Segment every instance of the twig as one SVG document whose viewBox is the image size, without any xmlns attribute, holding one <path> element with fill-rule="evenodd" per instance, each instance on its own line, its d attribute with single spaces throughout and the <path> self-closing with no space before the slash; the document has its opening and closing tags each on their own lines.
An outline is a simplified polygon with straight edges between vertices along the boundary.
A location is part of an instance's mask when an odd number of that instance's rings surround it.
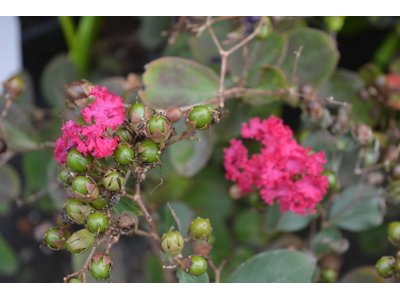
<svg viewBox="0 0 400 300">
<path fill-rule="evenodd" d="M 212 260 L 210 258 L 208 261 L 210 266 L 213 270 L 215 275 L 215 283 L 220 283 L 221 272 L 223 268 L 226 263 L 226 260 L 223 260 L 219 266 L 220 267 L 216 267 Z"/>
<path fill-rule="evenodd" d="M 295 61 L 291 76 L 290 85 L 291 86 L 292 86 L 294 79 L 297 68 L 299 58 L 301 54 L 303 47 L 304 46 L 300 46 L 299 50 L 294 52 L 295 54 Z"/>
</svg>

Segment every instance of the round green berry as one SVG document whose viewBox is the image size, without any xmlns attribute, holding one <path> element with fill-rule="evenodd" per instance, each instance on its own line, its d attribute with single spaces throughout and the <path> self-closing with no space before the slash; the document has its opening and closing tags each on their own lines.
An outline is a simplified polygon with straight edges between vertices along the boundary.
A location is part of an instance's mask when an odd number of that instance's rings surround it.
<svg viewBox="0 0 400 300">
<path fill-rule="evenodd" d="M 87 218 L 93 208 L 89 205 L 77 199 L 68 199 L 64 206 L 66 212 L 70 219 L 79 225 L 82 225 L 84 220 Z"/>
<path fill-rule="evenodd" d="M 140 103 L 136 103 L 130 106 L 128 113 L 128 118 L 131 123 L 132 121 L 132 112 L 133 112 L 138 116 L 141 118 L 144 118 L 145 116 L 145 105 L 144 105 Z"/>
<path fill-rule="evenodd" d="M 119 191 L 122 187 L 125 181 L 125 174 L 123 171 L 119 171 L 115 169 L 109 169 L 104 176 L 102 180 L 104 187 L 109 191 L 116 192 L 114 191 Z"/>
<path fill-rule="evenodd" d="M 399 243 L 400 239 L 400 222 L 396 221 L 395 222 L 391 222 L 388 227 L 388 234 L 389 240 L 393 243 L 397 245 Z"/>
<path fill-rule="evenodd" d="M 114 134 L 114 136 L 117 136 L 120 140 L 121 141 L 131 144 L 130 143 L 134 142 L 133 141 L 134 137 L 130 131 L 124 128 L 119 128 Z"/>
<path fill-rule="evenodd" d="M 97 263 L 95 259 L 91 259 L 90 269 L 90 273 L 92 277 L 99 281 L 104 280 L 108 277 L 111 271 L 112 265 L 111 263 L 107 263 L 109 259 L 110 262 L 111 260 L 109 257 L 105 255 L 97 259 Z M 106 264 L 104 264 L 104 261 L 106 261 Z"/>
<path fill-rule="evenodd" d="M 199 106 L 196 106 L 192 108 L 189 114 L 188 119 L 193 122 L 196 122 L 196 128 L 200 129 L 208 125 L 212 122 L 212 116 L 211 112 L 209 108 L 203 105 Z"/>
<path fill-rule="evenodd" d="M 170 126 L 169 122 L 165 117 L 156 115 L 158 116 L 153 116 L 148 122 L 148 123 L 150 134 L 153 134 L 156 127 L 162 133 L 164 133 L 165 130 L 164 130 L 166 126 Z"/>
<path fill-rule="evenodd" d="M 162 240 L 161 245 L 164 251 L 168 254 L 172 256 L 176 256 L 182 252 L 184 245 L 184 240 L 182 236 L 179 232 L 173 231 L 169 231 L 162 236 Z"/>
<path fill-rule="evenodd" d="M 189 229 L 189 236 L 193 239 L 198 239 L 207 240 L 210 235 L 212 231 L 212 228 L 209 220 L 198 217 L 199 218 L 197 218 L 191 222 Z"/>
<path fill-rule="evenodd" d="M 43 243 L 51 249 L 54 250 L 62 250 L 66 249 L 67 245 L 67 241 L 71 234 L 66 230 L 61 227 L 53 227 L 48 230 L 45 234 L 43 238 Z"/>
<path fill-rule="evenodd" d="M 328 180 L 328 184 L 329 190 L 334 190 L 336 188 L 337 184 L 337 178 L 336 174 L 329 170 L 325 170 L 320 174 L 322 175 L 326 175 Z"/>
<path fill-rule="evenodd" d="M 189 268 L 189 272 L 194 275 L 197 276 L 199 276 L 205 273 L 207 270 L 208 265 L 206 260 L 203 257 L 199 256 L 192 256 L 190 259 L 192 263 L 192 264 Z"/>
<path fill-rule="evenodd" d="M 99 212 L 95 212 L 90 215 L 87 220 L 87 228 L 92 232 L 98 234 L 103 233 L 109 225 L 109 220 L 104 213 Z"/>
<path fill-rule="evenodd" d="M 86 185 L 86 184 L 90 184 L 92 183 L 90 179 L 84 176 L 78 176 L 73 180 L 72 185 L 72 190 L 81 194 L 86 195 L 88 192 Z"/>
<path fill-rule="evenodd" d="M 72 172 L 67 169 L 69 168 L 65 168 L 61 170 L 59 177 L 61 181 L 67 184 L 72 184 L 72 182 L 75 176 Z"/>
<path fill-rule="evenodd" d="M 144 162 L 149 163 L 153 163 L 159 161 L 160 157 L 160 153 L 159 152 L 160 148 L 158 144 L 152 141 L 143 141 L 145 142 L 141 142 L 139 148 L 138 147 L 139 155 L 140 159 Z"/>
<path fill-rule="evenodd" d="M 86 157 L 77 150 L 73 149 L 69 151 L 69 152 L 66 160 L 68 168 L 72 171 L 76 173 L 81 173 L 87 171 L 87 166 L 92 164 L 93 162 L 93 158 L 91 154 L 87 154 L 87 156 Z"/>
<path fill-rule="evenodd" d="M 86 252 L 93 244 L 95 240 L 95 238 L 93 234 L 86 229 L 82 229 L 72 234 L 67 241 L 67 247 L 70 252 L 76 254 L 82 254 Z"/>
<path fill-rule="evenodd" d="M 121 165 L 127 165 L 131 164 L 135 156 L 135 152 L 133 148 L 125 144 L 120 144 L 115 148 L 114 153 L 114 158 L 117 163 Z"/>
<path fill-rule="evenodd" d="M 76 278 L 72 278 L 67 282 L 70 283 L 82 283 L 82 281 Z"/>
<path fill-rule="evenodd" d="M 328 283 L 333 283 L 337 281 L 337 272 L 335 270 L 331 269 L 326 269 L 322 271 L 321 275 L 323 282 Z"/>
<path fill-rule="evenodd" d="M 377 271 L 379 275 L 385 278 L 388 278 L 394 275 L 394 267 L 393 265 L 395 260 L 394 257 L 390 257 L 386 256 L 387 257 L 383 257 L 377 261 L 376 266 L 375 266 Z"/>
<path fill-rule="evenodd" d="M 101 197 L 90 203 L 94 208 L 98 210 L 102 210 L 108 208 L 110 205 L 110 200 L 106 198 Z"/>
</svg>

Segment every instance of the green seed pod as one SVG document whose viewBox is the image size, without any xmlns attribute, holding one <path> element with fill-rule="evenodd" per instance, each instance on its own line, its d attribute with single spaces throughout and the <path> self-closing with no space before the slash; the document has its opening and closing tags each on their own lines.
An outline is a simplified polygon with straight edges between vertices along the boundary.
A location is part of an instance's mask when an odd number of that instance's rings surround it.
<svg viewBox="0 0 400 300">
<path fill-rule="evenodd" d="M 69 168 L 66 168 L 62 169 L 59 176 L 60 180 L 66 184 L 72 184 L 72 182 L 75 177 L 75 176 L 72 172 L 67 169 Z"/>
<path fill-rule="evenodd" d="M 76 254 L 82 254 L 86 252 L 93 244 L 95 240 L 95 238 L 93 234 L 86 229 L 82 229 L 78 231 L 74 233 L 73 233 L 67 241 L 67 247 L 70 252 Z"/>
<path fill-rule="evenodd" d="M 203 130 L 208 128 L 212 122 L 213 119 L 211 111 L 209 108 L 203 105 L 199 105 L 201 106 L 196 106 L 186 112 L 185 124 L 190 131 L 199 130 Z"/>
<path fill-rule="evenodd" d="M 70 219 L 79 225 L 82 225 L 84 220 L 87 218 L 93 208 L 89 205 L 77 199 L 68 199 L 64 206 L 66 212 Z"/>
<path fill-rule="evenodd" d="M 118 137 L 120 140 L 120 142 L 124 142 L 129 144 L 133 142 L 134 138 L 134 137 L 130 131 L 125 128 L 119 128 L 113 135 Z"/>
<path fill-rule="evenodd" d="M 130 124 L 131 128 L 136 131 L 137 126 L 142 122 L 147 119 L 151 118 L 152 114 L 150 111 L 149 107 L 139 103 L 132 104 L 128 111 L 128 117 Z"/>
<path fill-rule="evenodd" d="M 147 122 L 146 131 L 148 135 L 155 143 L 159 143 L 162 144 L 166 141 L 167 141 L 170 136 L 172 131 L 172 127 L 170 122 L 169 122 L 167 118 L 164 117 L 159 115 L 155 115 Z"/>
<path fill-rule="evenodd" d="M 258 34 L 256 36 L 257 39 L 261 40 L 265 40 L 271 35 L 273 31 L 273 27 L 269 17 L 263 17 L 264 23 L 262 24 Z"/>
<path fill-rule="evenodd" d="M 122 187 L 125 181 L 125 177 L 126 175 L 123 171 L 119 171 L 115 169 L 109 169 L 104 176 L 102 181 L 105 188 L 109 191 L 116 192 L 114 191 L 119 191 Z"/>
<path fill-rule="evenodd" d="M 326 175 L 328 180 L 328 182 L 329 190 L 334 191 L 336 188 L 338 183 L 336 174 L 329 170 L 325 170 L 320 174 L 322 175 Z"/>
<path fill-rule="evenodd" d="M 395 261 L 394 264 L 394 268 L 397 274 L 400 275 L 400 256 L 398 256 Z"/>
<path fill-rule="evenodd" d="M 72 278 L 67 282 L 70 283 L 82 283 L 82 281 L 76 278 Z"/>
<path fill-rule="evenodd" d="M 161 245 L 164 251 L 168 254 L 172 256 L 176 256 L 181 253 L 184 247 L 184 240 L 181 234 L 178 232 L 170 230 L 170 231 L 166 233 L 162 236 L 162 240 Z"/>
<path fill-rule="evenodd" d="M 212 229 L 209 219 L 205 219 L 198 217 L 196 219 L 192 221 L 189 227 L 189 231 L 188 233 L 190 237 L 194 240 L 200 240 L 205 241 L 203 240 L 208 240 L 209 236 L 211 235 Z"/>
<path fill-rule="evenodd" d="M 72 190 L 79 193 L 84 195 L 88 194 L 88 189 L 86 185 L 87 184 L 92 184 L 91 180 L 88 178 L 84 176 L 78 176 L 73 180 L 72 185 Z"/>
<path fill-rule="evenodd" d="M 397 246 L 399 245 L 400 239 L 400 222 L 396 221 L 395 222 L 391 222 L 388 227 L 388 233 L 389 241 L 393 244 Z"/>
<path fill-rule="evenodd" d="M 99 281 L 101 281 L 107 279 L 112 269 L 112 265 L 113 265 L 111 258 L 103 252 L 97 254 L 92 257 L 90 265 L 90 273 L 92 277 Z"/>
<path fill-rule="evenodd" d="M 73 149 L 69 151 L 69 152 L 66 160 L 68 168 L 72 171 L 76 173 L 80 173 L 88 171 L 87 170 L 87 166 L 92 164 L 93 162 L 93 158 L 91 154 L 87 154 L 87 156 L 86 157 L 77 150 Z"/>
<path fill-rule="evenodd" d="M 138 154 L 139 152 L 139 157 L 142 162 L 149 163 L 153 163 L 159 161 L 160 161 L 160 157 L 161 155 L 159 152 L 160 148 L 158 144 L 152 141 L 148 140 L 149 141 L 145 141 L 138 143 L 137 148 Z"/>
<path fill-rule="evenodd" d="M 106 198 L 102 197 L 101 197 L 90 203 L 96 210 L 102 210 L 107 208 L 110 207 L 110 200 Z"/>
<path fill-rule="evenodd" d="M 118 144 L 114 151 L 114 158 L 117 163 L 121 165 L 127 165 L 131 164 L 135 156 L 135 152 L 133 148 L 125 144 Z"/>
<path fill-rule="evenodd" d="M 104 213 L 99 212 L 95 212 L 90 215 L 87 220 L 87 228 L 92 232 L 98 234 L 103 233 L 109 225 L 109 220 Z"/>
<path fill-rule="evenodd" d="M 389 256 L 385 256 L 378 260 L 375 267 L 379 275 L 385 278 L 389 278 L 393 276 L 395 272 L 394 269 L 394 264 L 395 260 L 394 257 Z"/>
<path fill-rule="evenodd" d="M 335 270 L 331 269 L 324 269 L 321 274 L 322 280 L 323 282 L 328 283 L 333 283 L 337 281 L 337 272 Z"/>
<path fill-rule="evenodd" d="M 196 277 L 201 275 L 204 274 L 207 270 L 208 265 L 206 259 L 200 256 L 194 255 L 195 256 L 190 256 L 183 260 L 182 265 L 185 271 Z"/>
<path fill-rule="evenodd" d="M 68 231 L 61 227 L 53 227 L 48 230 L 45 234 L 43 238 L 42 242 L 51 249 L 54 250 L 62 250 L 66 249 L 67 245 L 67 241 L 68 239 L 71 235 Z"/>
</svg>

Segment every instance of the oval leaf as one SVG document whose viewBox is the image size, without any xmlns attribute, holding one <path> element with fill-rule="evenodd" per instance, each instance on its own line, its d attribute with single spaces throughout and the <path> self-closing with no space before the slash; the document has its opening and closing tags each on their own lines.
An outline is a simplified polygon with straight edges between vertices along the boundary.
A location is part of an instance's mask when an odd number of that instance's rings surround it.
<svg viewBox="0 0 400 300">
<path fill-rule="evenodd" d="M 312 256 L 302 252 L 286 250 L 275 250 L 277 251 L 264 252 L 257 255 L 248 260 L 239 267 L 230 277 L 228 282 L 233 283 L 306 283 L 311 282 L 315 267 L 316 259 Z"/>
<path fill-rule="evenodd" d="M 196 278 L 188 274 L 181 269 L 179 269 L 176 274 L 179 279 L 179 283 L 209 283 L 209 277 L 207 272 L 201 275 Z"/>
<path fill-rule="evenodd" d="M 219 78 L 217 74 L 209 68 L 193 61 L 176 57 L 166 57 L 155 60 L 145 66 L 145 72 L 143 75 L 143 82 L 145 87 L 145 91 L 140 91 L 139 95 L 143 101 L 154 108 L 163 109 L 169 109 L 175 107 L 190 105 L 201 103 L 210 98 L 217 96 L 217 91 L 219 87 Z"/>
</svg>

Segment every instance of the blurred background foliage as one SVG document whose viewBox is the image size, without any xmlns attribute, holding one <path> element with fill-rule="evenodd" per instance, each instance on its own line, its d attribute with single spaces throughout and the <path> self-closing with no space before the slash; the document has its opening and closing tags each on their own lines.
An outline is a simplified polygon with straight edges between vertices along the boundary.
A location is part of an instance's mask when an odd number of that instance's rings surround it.
<svg viewBox="0 0 400 300">
<path fill-rule="evenodd" d="M 362 197 L 368 200 L 355 203 L 344 214 L 334 215 L 356 198 L 358 177 L 350 176 L 354 169 L 359 149 L 351 134 L 345 134 L 337 140 L 328 134 L 329 118 L 338 114 L 338 107 L 328 104 L 322 121 L 316 124 L 304 112 L 297 97 L 265 96 L 227 100 L 226 107 L 230 112 L 211 130 L 199 133 L 200 142 L 183 141 L 167 150 L 162 160 L 162 176 L 164 183 L 150 195 L 150 191 L 160 182 L 158 168 L 150 171 L 143 187 L 143 196 L 159 225 L 160 234 L 169 229 L 166 202 L 170 203 L 182 222 L 182 227 L 187 228 L 190 220 L 198 215 L 211 219 L 215 241 L 211 256 L 215 262 L 228 261 L 222 273 L 222 280 L 230 282 L 252 280 L 247 270 L 261 262 L 272 269 L 281 262 L 266 254 L 255 255 L 267 250 L 276 251 L 284 264 L 276 272 L 287 273 L 286 269 L 297 263 L 303 266 L 293 276 L 282 280 L 318 280 L 318 271 L 314 270 L 315 260 L 303 253 L 292 255 L 283 249 L 312 249 L 321 269 L 328 267 L 337 270 L 341 282 L 380 282 L 385 280 L 377 276 L 373 267 L 378 257 L 396 251 L 386 238 L 387 223 L 399 218 L 398 200 L 389 198 L 384 186 L 371 184 L 362 188 Z M 64 252 L 55 252 L 40 246 L 43 233 L 54 224 L 60 225 L 59 215 L 67 194 L 58 178 L 58 171 L 51 147 L 46 147 L 46 142 L 54 142 L 60 135 L 63 121 L 77 118 L 77 114 L 65 108 L 65 85 L 82 77 L 124 97 L 124 103 L 134 103 L 137 93 L 133 88 L 144 83 L 148 88 L 142 97 L 151 106 L 162 108 L 199 103 L 218 89 L 218 79 L 221 58 L 207 30 L 199 37 L 184 31 L 174 36 L 173 30 L 180 20 L 175 17 L 21 17 L 25 91 L 11 107 L 6 119 L 2 121 L 7 135 L 8 150 L 0 156 L 0 282 L 60 282 L 63 277 L 82 265 L 85 258 Z M 323 98 L 333 96 L 336 101 L 352 103 L 351 120 L 372 126 L 380 143 L 364 157 L 363 166 L 371 166 L 382 160 L 390 145 L 385 134 L 389 117 L 398 118 L 397 105 L 387 106 L 371 89 L 376 87 L 376 80 L 388 73 L 400 73 L 400 19 L 396 17 L 282 17 L 273 19 L 273 33 L 265 40 L 255 39 L 248 44 L 247 51 L 253 62 L 246 85 L 258 89 L 287 88 L 294 64 L 294 52 L 303 46 L 297 69 L 298 87 L 311 86 L 317 96 Z M 316 233 L 318 214 L 302 216 L 288 212 L 281 214 L 277 206 L 264 207 L 256 193 L 236 201 L 229 196 L 231 184 L 224 177 L 222 148 L 229 146 L 229 139 L 239 136 L 241 124 L 256 116 L 266 118 L 272 114 L 282 117 L 297 135 L 299 141 L 317 151 L 326 151 L 329 168 L 338 173 L 343 188 L 329 210 L 328 226 Z M 113 281 L 134 282 L 160 282 L 164 280 L 160 265 L 144 237 L 122 238 L 112 253 L 115 267 L 112 276 Z M 242 50 L 237 50 L 229 60 L 226 87 L 232 87 L 240 80 L 245 63 Z M 184 84 L 176 83 L 176 88 L 157 84 L 164 71 L 169 76 L 183 67 L 185 74 L 183 81 L 194 77 L 201 83 L 194 89 L 187 90 Z M 213 25 L 216 34 L 226 48 L 235 43 L 235 22 L 223 21 Z M 137 210 L 128 199 L 122 199 L 118 210 Z M 155 60 L 167 56 L 190 59 L 204 66 L 188 64 L 178 58 Z M 165 94 L 175 101 L 171 103 L 163 102 Z M 240 265 L 252 257 L 250 261 L 230 276 Z M 191 280 L 181 274 L 177 274 L 181 281 Z M 191 248 L 186 246 L 184 254 L 191 254 Z M 144 66 L 150 62 L 144 75 Z M 258 147 L 249 143 L 250 149 Z M 6 104 L 2 100 L 0 110 Z M 214 273 L 209 272 L 212 281 Z"/>
</svg>

